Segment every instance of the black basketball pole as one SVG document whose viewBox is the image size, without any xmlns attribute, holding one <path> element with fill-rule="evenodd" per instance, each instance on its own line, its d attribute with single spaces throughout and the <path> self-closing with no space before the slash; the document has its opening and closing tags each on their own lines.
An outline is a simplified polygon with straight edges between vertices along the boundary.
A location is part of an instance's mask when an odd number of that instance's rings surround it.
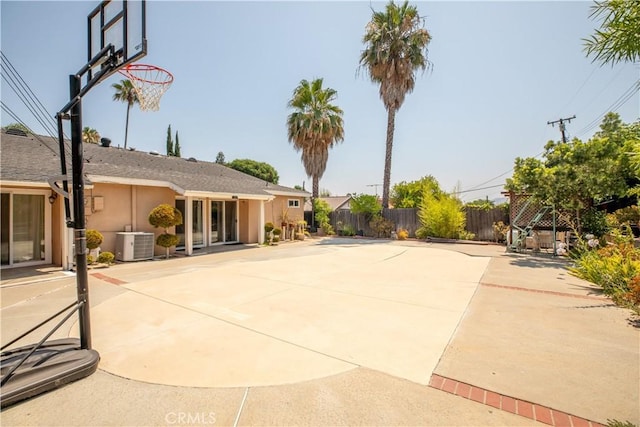
<svg viewBox="0 0 640 427">
<path fill-rule="evenodd" d="M 77 100 L 70 109 L 71 131 L 72 169 L 73 193 L 73 211 L 74 235 L 77 290 L 78 302 L 81 304 L 79 308 L 79 328 L 81 345 L 81 349 L 91 349 L 91 340 L 88 285 L 86 232 L 84 197 L 83 154 L 82 127 L 81 75 L 70 75 L 70 100 Z"/>
</svg>

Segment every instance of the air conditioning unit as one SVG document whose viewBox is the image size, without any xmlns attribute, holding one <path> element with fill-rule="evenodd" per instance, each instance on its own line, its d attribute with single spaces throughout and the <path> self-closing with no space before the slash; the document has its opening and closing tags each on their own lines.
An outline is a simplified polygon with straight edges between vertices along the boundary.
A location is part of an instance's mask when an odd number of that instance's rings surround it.
<svg viewBox="0 0 640 427">
<path fill-rule="evenodd" d="M 134 232 L 120 232 L 116 234 L 116 259 L 120 261 L 135 261 L 153 259 L 154 253 L 154 233 Z"/>
</svg>

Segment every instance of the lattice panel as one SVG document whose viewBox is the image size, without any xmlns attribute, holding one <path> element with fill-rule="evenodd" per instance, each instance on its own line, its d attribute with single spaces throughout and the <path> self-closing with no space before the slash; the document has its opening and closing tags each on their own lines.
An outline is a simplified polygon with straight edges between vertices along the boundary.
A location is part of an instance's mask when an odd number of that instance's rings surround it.
<svg viewBox="0 0 640 427">
<path fill-rule="evenodd" d="M 540 204 L 532 202 L 526 207 L 527 201 L 532 197 L 529 195 L 520 195 L 510 194 L 511 214 L 510 222 L 513 225 L 524 229 L 533 219 L 543 206 Z M 533 229 L 547 229 L 551 230 L 553 227 L 553 214 L 550 209 L 536 225 Z M 566 213 L 556 215 L 556 227 L 557 231 L 572 230 L 571 224 L 567 221 L 567 217 Z M 523 209 L 525 209 L 516 221 L 515 220 Z"/>
</svg>

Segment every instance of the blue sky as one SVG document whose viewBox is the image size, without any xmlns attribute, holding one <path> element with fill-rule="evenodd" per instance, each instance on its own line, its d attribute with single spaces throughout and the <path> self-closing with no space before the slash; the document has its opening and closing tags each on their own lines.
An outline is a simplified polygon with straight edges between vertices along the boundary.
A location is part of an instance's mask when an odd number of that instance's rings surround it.
<svg viewBox="0 0 640 427">
<path fill-rule="evenodd" d="M 164 153 L 167 125 L 178 131 L 183 156 L 213 161 L 221 150 L 228 161 L 243 157 L 266 162 L 278 169 L 281 185 L 310 184 L 298 155 L 288 142 L 286 129 L 287 102 L 300 79 L 324 78 L 324 84 L 338 91 L 337 103 L 344 111 L 345 141 L 330 152 L 328 167 L 319 185 L 337 195 L 356 192 L 374 194 L 383 177 L 386 114 L 376 87 L 362 74 L 357 74 L 362 35 L 373 9 L 380 10 L 385 3 L 323 1 L 319 2 L 196 2 L 148 1 L 147 8 L 148 55 L 139 62 L 162 67 L 172 72 L 176 81 L 163 98 L 159 112 L 131 111 L 128 145 L 140 150 Z M 577 115 L 567 127 L 570 136 L 588 139 L 597 128 L 593 126 L 640 77 L 638 64 L 599 65 L 584 56 L 582 40 L 600 25 L 589 18 L 590 2 L 444 2 L 414 2 L 432 35 L 428 56 L 434 67 L 418 76 L 415 89 L 397 114 L 391 184 L 432 174 L 446 191 L 459 184 L 462 190 L 503 184 L 506 176 L 490 180 L 510 170 L 516 157 L 537 156 L 549 139 L 561 139 L 558 128 L 547 125 L 547 121 Z M 86 63 L 86 17 L 99 2 L 1 1 L 1 49 L 52 115 L 69 101 L 68 77 Z M 93 127 L 117 145 L 124 145 L 125 104 L 113 102 L 111 85 L 123 78 L 117 73 L 89 92 L 83 100 L 83 125 Z M 43 130 L 2 79 L 2 101 L 38 133 Z M 616 110 L 627 123 L 638 119 L 640 102 L 637 93 Z M 500 197 L 500 187 L 461 194 L 464 200 Z M 15 121 L 3 112 L 2 126 Z"/>
</svg>

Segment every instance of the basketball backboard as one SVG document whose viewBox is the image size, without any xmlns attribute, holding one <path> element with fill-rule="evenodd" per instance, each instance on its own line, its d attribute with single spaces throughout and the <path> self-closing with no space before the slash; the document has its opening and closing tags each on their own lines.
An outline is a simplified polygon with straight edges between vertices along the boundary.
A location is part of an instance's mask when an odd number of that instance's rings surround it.
<svg viewBox="0 0 640 427">
<path fill-rule="evenodd" d="M 146 28 L 145 24 L 146 4 L 145 0 L 107 0 L 101 2 L 88 16 L 88 61 L 92 60 L 101 50 L 110 44 L 114 46 L 116 58 L 116 67 L 114 72 L 123 66 L 138 60 L 146 55 L 147 48 L 146 43 Z M 92 74 L 100 69 L 102 62 L 98 62 L 89 72 L 88 77 L 90 81 Z"/>
</svg>

